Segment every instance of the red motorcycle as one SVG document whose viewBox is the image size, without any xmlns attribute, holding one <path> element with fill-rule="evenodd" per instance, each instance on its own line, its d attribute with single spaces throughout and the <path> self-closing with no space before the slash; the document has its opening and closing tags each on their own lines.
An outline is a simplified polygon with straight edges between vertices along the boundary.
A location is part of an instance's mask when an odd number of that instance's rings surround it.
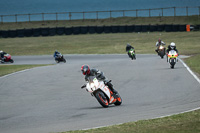
<svg viewBox="0 0 200 133">
<path fill-rule="evenodd" d="M 11 55 L 10 54 L 5 54 L 4 56 L 4 60 L 0 62 L 2 63 L 7 62 L 13 63 L 14 61 L 15 60 L 11 59 Z"/>
</svg>

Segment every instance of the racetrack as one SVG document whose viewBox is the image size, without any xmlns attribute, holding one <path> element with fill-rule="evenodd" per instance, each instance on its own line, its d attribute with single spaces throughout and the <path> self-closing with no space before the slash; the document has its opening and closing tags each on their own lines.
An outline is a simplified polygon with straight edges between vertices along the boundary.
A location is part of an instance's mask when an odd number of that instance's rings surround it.
<svg viewBox="0 0 200 133">
<path fill-rule="evenodd" d="M 137 55 L 137 60 L 132 60 L 126 55 L 68 55 L 64 57 L 67 59 L 67 63 L 61 63 L 57 65 L 40 67 L 35 68 L 6 76 L 0 77 L 0 131 L 3 133 L 33 133 L 40 132 L 38 133 L 56 132 L 90 128 L 116 124 L 144 119 L 148 119 L 163 116 L 174 114 L 190 110 L 199 107 L 200 103 L 200 85 L 188 71 L 180 61 L 175 65 L 175 69 L 171 69 L 166 61 L 166 58 L 162 59 L 156 55 Z M 120 94 L 123 100 L 122 106 L 112 106 L 108 108 L 103 108 L 97 101 L 97 100 L 84 90 L 79 88 L 84 84 L 84 77 L 81 73 L 80 69 L 83 64 L 87 64 L 91 67 L 97 68 L 104 72 L 105 76 L 109 79 L 112 79 L 112 82 L 115 88 Z M 20 57 L 13 57 L 15 64 L 54 64 L 55 62 L 51 56 L 36 56 Z"/>
</svg>

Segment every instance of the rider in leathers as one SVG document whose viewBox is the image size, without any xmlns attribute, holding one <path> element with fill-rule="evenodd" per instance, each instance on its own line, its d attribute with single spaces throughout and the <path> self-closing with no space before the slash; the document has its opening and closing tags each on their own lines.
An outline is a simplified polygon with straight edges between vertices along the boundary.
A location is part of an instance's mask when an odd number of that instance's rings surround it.
<svg viewBox="0 0 200 133">
<path fill-rule="evenodd" d="M 4 55 L 7 54 L 7 53 L 1 50 L 0 53 L 0 60 L 3 64 L 5 58 Z"/>
<path fill-rule="evenodd" d="M 104 81 L 105 84 L 108 85 L 109 89 L 115 94 L 117 94 L 117 92 L 113 87 L 113 86 L 106 78 L 103 73 L 104 72 L 99 71 L 101 70 L 95 69 L 90 69 L 88 65 L 83 65 L 81 68 L 81 70 L 83 74 L 84 76 L 85 74 L 85 80 L 88 81 L 89 76 L 94 76 L 99 80 Z"/>
<path fill-rule="evenodd" d="M 166 54 L 167 56 L 169 52 L 169 51 L 174 50 L 176 51 L 179 56 L 178 51 L 176 47 L 176 44 L 173 42 L 171 42 L 169 46 L 168 44 L 168 49 L 166 50 Z M 168 61 L 168 56 L 167 57 L 167 63 Z"/>
<path fill-rule="evenodd" d="M 166 45 L 160 38 L 156 43 L 156 47 L 157 47 L 155 51 L 158 53 L 159 46 L 162 45 Z"/>
</svg>

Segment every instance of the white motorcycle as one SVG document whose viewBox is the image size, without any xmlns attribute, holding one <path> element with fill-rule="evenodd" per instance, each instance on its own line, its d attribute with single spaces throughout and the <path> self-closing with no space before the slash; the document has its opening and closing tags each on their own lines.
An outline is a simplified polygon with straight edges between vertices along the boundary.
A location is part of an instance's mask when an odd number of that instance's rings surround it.
<svg viewBox="0 0 200 133">
<path fill-rule="evenodd" d="M 115 104 L 116 106 L 121 105 L 122 101 L 122 99 L 119 94 L 119 93 L 113 95 L 113 93 L 109 88 L 107 85 L 105 85 L 103 81 L 99 81 L 95 76 L 90 76 L 88 79 L 90 80 L 87 82 L 88 83 L 84 85 L 80 88 L 86 88 L 86 91 L 90 93 L 91 93 L 91 95 L 95 97 L 102 106 L 106 108 L 109 107 L 110 104 Z M 109 82 L 111 82 L 110 80 Z"/>
<path fill-rule="evenodd" d="M 170 50 L 167 56 L 168 56 L 168 62 L 170 63 L 170 67 L 173 69 L 176 63 L 177 61 L 178 63 L 178 53 L 174 50 Z"/>
</svg>

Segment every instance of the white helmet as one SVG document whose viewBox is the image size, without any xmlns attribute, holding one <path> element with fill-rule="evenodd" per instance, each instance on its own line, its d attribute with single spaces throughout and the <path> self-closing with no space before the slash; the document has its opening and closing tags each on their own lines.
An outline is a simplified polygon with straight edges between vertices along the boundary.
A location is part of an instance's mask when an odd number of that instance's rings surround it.
<svg viewBox="0 0 200 133">
<path fill-rule="evenodd" d="M 174 49 L 175 47 L 175 43 L 173 42 L 172 41 L 170 45 L 171 49 Z"/>
<path fill-rule="evenodd" d="M 2 49 L 0 52 L 1 53 L 3 53 Z"/>
</svg>

